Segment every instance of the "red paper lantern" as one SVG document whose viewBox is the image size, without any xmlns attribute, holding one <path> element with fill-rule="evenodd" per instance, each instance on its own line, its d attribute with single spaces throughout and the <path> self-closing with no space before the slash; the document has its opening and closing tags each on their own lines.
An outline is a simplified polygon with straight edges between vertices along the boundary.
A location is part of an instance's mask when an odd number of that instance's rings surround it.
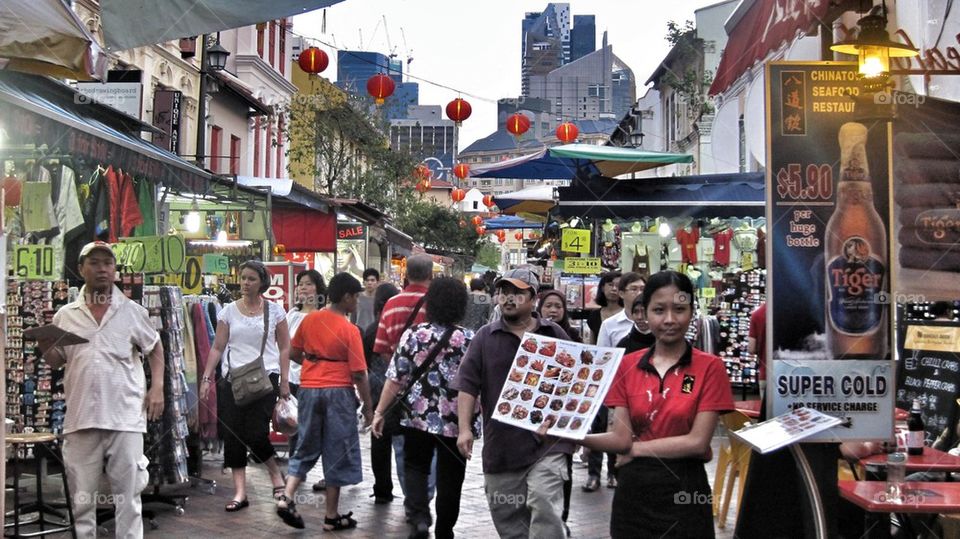
<svg viewBox="0 0 960 539">
<path fill-rule="evenodd" d="M 530 120 L 524 114 L 516 113 L 507 118 L 506 125 L 506 130 L 518 138 L 530 129 Z"/>
<path fill-rule="evenodd" d="M 516 232 L 514 236 L 516 240 L 521 241 L 523 240 L 523 233 L 518 231 L 519 232 Z"/>
<path fill-rule="evenodd" d="M 449 119 L 454 121 L 457 126 L 461 126 L 462 122 L 469 118 L 472 112 L 472 106 L 465 100 L 458 97 L 446 105 L 446 113 Z"/>
<path fill-rule="evenodd" d="M 472 224 L 473 224 L 478 227 L 483 224 L 483 218 L 478 215 L 474 216 L 471 220 Z"/>
<path fill-rule="evenodd" d="M 451 195 L 451 199 L 456 203 L 463 201 L 465 197 L 465 193 L 463 189 L 456 188 L 452 190 Z"/>
<path fill-rule="evenodd" d="M 477 226 L 475 229 L 475 230 L 479 236 L 483 236 L 486 230 L 486 228 L 482 226 Z"/>
<path fill-rule="evenodd" d="M 432 171 L 427 165 L 423 164 L 418 164 L 414 169 L 414 173 L 415 177 L 422 181 L 429 181 L 432 177 Z"/>
<path fill-rule="evenodd" d="M 329 61 L 328 55 L 322 50 L 316 47 L 309 47 L 301 52 L 298 61 L 300 68 L 305 72 L 309 74 L 316 74 L 322 72 L 328 67 Z"/>
<path fill-rule="evenodd" d="M 470 172 L 470 168 L 468 164 L 464 163 L 460 163 L 454 166 L 453 172 L 455 176 L 461 180 L 465 179 L 469 176 Z"/>
<path fill-rule="evenodd" d="M 531 232 L 528 234 L 528 238 L 531 239 L 537 239 L 539 236 L 540 235 L 536 232 Z"/>
<path fill-rule="evenodd" d="M 576 125 L 571 122 L 563 122 L 556 129 L 556 135 L 559 140 L 564 143 L 570 143 L 576 140 L 578 133 L 578 129 Z"/>
<path fill-rule="evenodd" d="M 430 180 L 421 180 L 416 184 L 415 189 L 422 194 L 426 193 L 430 189 L 432 185 Z"/>
<path fill-rule="evenodd" d="M 284 244 L 276 244 L 273 248 L 273 253 L 278 256 L 282 255 L 286 253 L 286 248 Z"/>
<path fill-rule="evenodd" d="M 382 105 L 386 99 L 392 95 L 395 89 L 395 84 L 393 80 L 382 72 L 371 77 L 367 82 L 367 91 L 375 100 L 376 105 Z"/>
<path fill-rule="evenodd" d="M 485 195 L 482 200 L 483 204 L 488 208 L 491 208 L 495 206 L 495 204 L 494 199 L 492 195 Z"/>
<path fill-rule="evenodd" d="M 506 237 L 503 235 L 498 236 L 498 238 L 499 243 L 503 244 L 506 240 Z"/>
</svg>

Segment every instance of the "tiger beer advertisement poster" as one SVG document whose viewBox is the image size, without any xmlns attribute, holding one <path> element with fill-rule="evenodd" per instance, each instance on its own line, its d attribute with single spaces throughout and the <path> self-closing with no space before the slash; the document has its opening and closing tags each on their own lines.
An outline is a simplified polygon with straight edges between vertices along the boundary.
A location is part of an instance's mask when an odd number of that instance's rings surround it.
<svg viewBox="0 0 960 539">
<path fill-rule="evenodd" d="M 813 437 L 814 441 L 892 438 L 895 374 L 891 358 L 890 265 L 890 123 L 861 118 L 851 94 L 859 94 L 855 64 L 830 62 L 804 63 L 783 62 L 768 64 L 766 73 L 767 149 L 767 219 L 770 224 L 768 258 L 768 357 L 774 361 L 768 375 L 769 416 L 779 415 L 803 406 L 845 419 L 845 426 L 835 427 Z"/>
</svg>

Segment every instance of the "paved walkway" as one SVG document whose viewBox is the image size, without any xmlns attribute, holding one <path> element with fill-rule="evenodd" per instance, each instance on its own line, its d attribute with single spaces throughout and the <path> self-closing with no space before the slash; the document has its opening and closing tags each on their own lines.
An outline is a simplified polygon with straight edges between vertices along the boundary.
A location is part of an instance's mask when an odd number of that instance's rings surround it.
<svg viewBox="0 0 960 539">
<path fill-rule="evenodd" d="M 295 530 L 283 524 L 275 512 L 270 481 L 265 469 L 256 465 L 248 468 L 248 495 L 250 507 L 236 513 L 226 513 L 223 508 L 232 495 L 232 480 L 229 473 L 221 473 L 222 455 L 207 455 L 204 460 L 203 477 L 217 481 L 217 488 L 212 495 L 204 488 L 163 489 L 170 492 L 181 491 L 189 494 L 184 514 L 178 516 L 171 506 L 157 503 L 146 503 L 145 508 L 156 513 L 156 530 L 145 525 L 146 537 L 163 538 L 304 536 L 314 537 L 321 533 L 327 537 L 404 538 L 408 533 L 401 496 L 388 505 L 375 505 L 371 497 L 373 477 L 369 467 L 369 438 L 362 440 L 365 481 L 360 485 L 344 488 L 341 495 L 341 512 L 352 511 L 359 524 L 356 530 L 322 533 L 323 495 L 313 493 L 309 487 L 320 475 L 319 465 L 299 492 L 299 509 L 306 522 L 306 530 Z M 598 492 L 585 493 L 579 488 L 587 480 L 587 469 L 576 457 L 574 467 L 574 487 L 568 524 L 574 538 L 608 538 L 610 508 L 614 491 L 603 486 Z M 460 538 L 488 538 L 497 536 L 485 501 L 479 456 L 481 448 L 478 444 L 474 451 L 478 457 L 469 463 L 463 490 L 460 517 L 455 531 Z M 730 538 L 737 508 L 731 506 L 728 529 L 717 532 L 717 538 Z M 101 537 L 111 537 L 115 533 L 111 522 L 101 532 Z M 715 460 L 708 465 L 708 477 L 713 481 Z M 48 493 L 58 492 L 57 483 L 51 482 Z M 715 436 L 713 446 L 716 454 L 721 439 Z M 399 485 L 395 480 L 395 494 L 400 495 Z M 8 491 L 7 508 L 11 505 L 12 497 Z"/>
</svg>

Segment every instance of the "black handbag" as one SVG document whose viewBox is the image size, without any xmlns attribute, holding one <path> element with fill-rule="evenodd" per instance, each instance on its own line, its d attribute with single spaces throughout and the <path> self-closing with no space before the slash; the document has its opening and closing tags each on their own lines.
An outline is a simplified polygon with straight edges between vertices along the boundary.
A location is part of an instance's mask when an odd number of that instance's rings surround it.
<svg viewBox="0 0 960 539">
<path fill-rule="evenodd" d="M 429 353 L 422 363 L 412 372 L 408 383 L 396 396 L 389 406 L 384 414 L 384 432 L 388 432 L 388 427 L 397 429 L 391 432 L 399 432 L 402 413 L 406 405 L 406 399 L 415 384 L 425 375 L 437 356 L 447 345 L 452 334 L 456 328 L 451 326 L 444 333 L 440 339 L 431 349 Z"/>
<path fill-rule="evenodd" d="M 227 376 L 235 403 L 239 407 L 247 406 L 268 395 L 274 393 L 274 387 L 265 370 L 263 359 L 263 355 L 269 330 L 268 307 L 267 300 L 263 300 L 263 313 L 264 331 L 261 345 L 260 354 L 257 359 L 250 363 L 234 369 L 230 365 L 230 352 L 227 353 L 227 361 L 228 371 Z"/>
</svg>

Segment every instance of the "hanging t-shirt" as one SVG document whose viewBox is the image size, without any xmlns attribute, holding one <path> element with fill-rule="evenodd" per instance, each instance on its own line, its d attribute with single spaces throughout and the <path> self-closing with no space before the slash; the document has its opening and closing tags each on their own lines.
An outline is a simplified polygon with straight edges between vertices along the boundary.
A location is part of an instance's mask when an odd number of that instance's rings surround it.
<svg viewBox="0 0 960 539">
<path fill-rule="evenodd" d="M 766 234 L 763 228 L 757 228 L 757 265 L 761 268 L 765 268 L 765 244 Z"/>
<path fill-rule="evenodd" d="M 700 235 L 699 228 L 695 226 L 690 230 L 683 228 L 679 229 L 676 234 L 676 238 L 681 248 L 681 256 L 682 262 L 695 264 L 698 262 L 697 255 L 697 245 Z"/>
<path fill-rule="evenodd" d="M 712 235 L 712 237 L 714 244 L 714 262 L 723 266 L 727 266 L 730 261 L 730 243 L 733 236 L 733 232 L 731 228 L 727 228 Z"/>
<path fill-rule="evenodd" d="M 78 197 L 74 170 L 64 165 L 60 170 L 60 178 L 54 210 L 60 233 L 50 241 L 54 251 L 54 267 L 58 273 L 64 269 L 66 264 L 65 244 L 70 241 L 84 229 L 84 220 Z"/>
<path fill-rule="evenodd" d="M 23 219 L 23 232 L 39 232 L 46 231 L 55 226 L 56 220 L 51 195 L 51 182 L 26 182 L 22 187 L 21 207 Z"/>
<path fill-rule="evenodd" d="M 634 247 L 634 256 L 631 271 L 638 273 L 645 276 L 650 275 L 650 259 L 649 252 L 646 245 L 642 243 L 637 243 Z"/>
<path fill-rule="evenodd" d="M 107 173 L 110 208 L 109 243 L 117 243 L 119 237 L 125 237 L 130 235 L 135 227 L 143 223 L 143 219 L 137 201 L 131 176 L 120 171 L 113 175 L 109 169 Z"/>
<path fill-rule="evenodd" d="M 155 193 L 153 185 L 148 179 L 142 179 L 137 182 L 137 198 L 143 222 L 134 228 L 133 236 L 154 236 L 158 234 L 156 220 Z"/>
</svg>

